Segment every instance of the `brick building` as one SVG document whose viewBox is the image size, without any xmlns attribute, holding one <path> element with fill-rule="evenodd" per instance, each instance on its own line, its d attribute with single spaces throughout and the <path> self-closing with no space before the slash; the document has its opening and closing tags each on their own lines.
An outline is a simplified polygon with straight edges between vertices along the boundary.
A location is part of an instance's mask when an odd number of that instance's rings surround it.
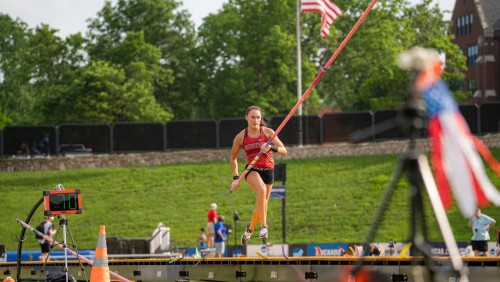
<svg viewBox="0 0 500 282">
<path fill-rule="evenodd" d="M 461 47 L 462 52 L 467 58 L 467 70 L 465 75 L 464 91 L 471 93 L 471 102 L 480 103 L 491 101 L 500 101 L 500 0 L 456 0 L 451 19 L 452 23 L 451 27 L 451 31 L 455 36 L 454 43 Z"/>
</svg>

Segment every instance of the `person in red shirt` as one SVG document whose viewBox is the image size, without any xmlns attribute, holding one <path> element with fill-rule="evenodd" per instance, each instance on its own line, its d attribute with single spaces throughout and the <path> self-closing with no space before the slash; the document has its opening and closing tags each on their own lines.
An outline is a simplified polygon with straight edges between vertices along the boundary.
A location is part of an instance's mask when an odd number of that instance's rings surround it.
<svg viewBox="0 0 500 282">
<path fill-rule="evenodd" d="M 274 165 L 273 152 L 283 155 L 287 155 L 287 150 L 277 136 L 267 147 L 266 144 L 275 131 L 270 128 L 265 127 L 263 123 L 262 112 L 260 108 L 256 106 L 251 106 L 246 111 L 245 118 L 248 124 L 247 128 L 238 133 L 234 139 L 230 159 L 230 165 L 233 176 L 233 189 L 237 189 L 240 183 L 235 180 L 239 179 L 237 158 L 241 148 L 244 150 L 247 158 L 245 170 L 261 151 L 262 154 L 254 165 L 245 176 L 246 181 L 256 194 L 256 202 L 250 223 L 247 224 L 245 232 L 242 236 L 241 241 L 244 246 L 249 241 L 252 233 L 257 224 L 260 223 L 261 229 L 259 234 L 259 238 L 264 240 L 268 238 L 267 218 L 267 208 L 274 180 Z"/>
<path fill-rule="evenodd" d="M 216 208 L 217 210 L 217 205 L 216 203 L 212 203 L 210 207 L 210 209 L 207 214 L 207 234 L 208 232 L 207 241 L 207 248 L 211 248 L 214 247 L 214 243 L 215 233 L 214 226 L 217 221 L 217 215 Z"/>
</svg>

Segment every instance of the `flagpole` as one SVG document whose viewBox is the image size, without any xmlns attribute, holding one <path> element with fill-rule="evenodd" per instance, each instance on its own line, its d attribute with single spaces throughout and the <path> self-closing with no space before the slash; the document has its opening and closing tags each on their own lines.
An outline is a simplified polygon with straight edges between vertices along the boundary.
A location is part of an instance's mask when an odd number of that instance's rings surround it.
<svg viewBox="0 0 500 282">
<path fill-rule="evenodd" d="M 301 0 L 296 0 L 296 29 L 297 51 L 297 101 L 299 101 L 302 95 L 302 81 L 301 60 L 301 35 L 300 20 L 301 4 Z M 301 146 L 303 145 L 303 137 L 302 130 L 303 132 L 302 123 L 302 104 L 300 104 L 298 110 L 298 145 Z"/>
</svg>

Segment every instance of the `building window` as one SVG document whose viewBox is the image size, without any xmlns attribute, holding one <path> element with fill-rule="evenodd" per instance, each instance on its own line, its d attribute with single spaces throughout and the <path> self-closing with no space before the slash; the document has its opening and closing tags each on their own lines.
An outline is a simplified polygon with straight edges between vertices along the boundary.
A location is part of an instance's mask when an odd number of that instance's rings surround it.
<svg viewBox="0 0 500 282">
<path fill-rule="evenodd" d="M 464 34 L 470 33 L 469 32 L 469 15 L 468 15 L 464 17 L 465 24 L 464 25 Z"/>
<path fill-rule="evenodd" d="M 468 15 L 457 17 L 457 24 L 456 35 L 457 37 L 463 35 L 467 34 L 471 34 L 472 32 L 473 19 L 473 15 L 472 14 L 468 14 Z"/>
<path fill-rule="evenodd" d="M 468 16 L 470 17 L 469 24 L 470 22 L 469 27 L 469 33 L 472 33 L 473 19 L 473 15 L 471 14 Z"/>
<path fill-rule="evenodd" d="M 468 89 L 469 93 L 470 93 L 474 94 L 477 89 L 476 84 L 476 80 L 472 79 L 470 80 L 468 80 Z"/>
<path fill-rule="evenodd" d="M 463 16 L 461 18 L 460 16 L 461 22 L 460 35 L 464 35 L 464 32 L 465 20 Z"/>
<path fill-rule="evenodd" d="M 478 47 L 477 45 L 473 45 L 468 47 L 467 57 L 468 59 L 467 61 L 469 66 L 475 63 L 476 60 L 478 55 Z"/>
</svg>

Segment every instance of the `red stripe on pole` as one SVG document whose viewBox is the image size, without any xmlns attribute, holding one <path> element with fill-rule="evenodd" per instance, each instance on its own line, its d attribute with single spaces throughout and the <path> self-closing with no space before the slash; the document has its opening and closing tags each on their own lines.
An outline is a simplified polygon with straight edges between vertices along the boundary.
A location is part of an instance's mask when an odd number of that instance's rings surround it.
<svg viewBox="0 0 500 282">
<path fill-rule="evenodd" d="M 373 0 L 341 43 L 334 53 L 330 58 L 305 92 L 290 112 L 282 122 L 275 132 L 266 143 L 266 145 L 270 145 L 275 137 L 280 133 L 283 128 L 294 114 L 313 89 L 321 79 L 326 71 L 338 56 L 347 43 L 351 38 L 357 30 L 361 24 L 371 11 L 373 7 L 377 2 L 377 0 Z M 248 166 L 245 170 L 239 177 L 235 183 L 239 184 L 252 167 L 253 167 L 262 154 L 260 151 Z M 234 186 L 231 186 L 230 192 L 234 191 Z"/>
</svg>

